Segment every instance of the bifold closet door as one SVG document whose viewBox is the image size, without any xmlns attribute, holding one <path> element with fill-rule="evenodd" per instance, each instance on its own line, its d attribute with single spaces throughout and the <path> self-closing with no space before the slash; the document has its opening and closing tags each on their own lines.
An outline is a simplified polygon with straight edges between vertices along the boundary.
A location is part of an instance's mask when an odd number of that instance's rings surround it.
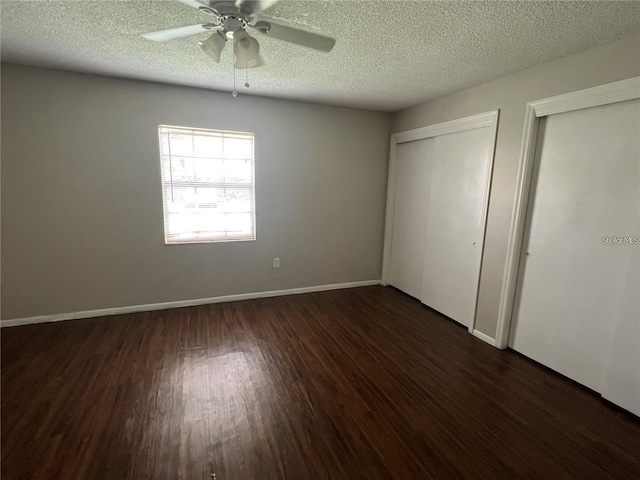
<svg viewBox="0 0 640 480">
<path fill-rule="evenodd" d="M 420 140 L 397 144 L 396 149 L 397 172 L 396 183 L 396 191 L 391 260 L 390 284 L 416 298 L 420 298 L 422 287 L 425 235 L 427 223 L 427 204 L 429 196 L 430 180 L 429 172 L 433 159 L 433 153 L 434 138 L 429 138 Z"/>
<path fill-rule="evenodd" d="M 601 393 L 623 407 L 640 414 L 640 296 L 638 281 L 640 275 L 638 235 L 640 212 L 640 100 L 634 100 L 553 115 L 541 120 L 529 204 L 510 342 L 514 349 Z"/>
<path fill-rule="evenodd" d="M 484 221 L 492 159 L 491 155 L 494 138 L 494 128 L 484 127 L 436 137 L 433 152 L 434 161 L 430 171 L 431 178 L 425 243 L 423 283 L 421 297 L 423 303 L 468 327 L 473 324 L 477 297 L 484 236 Z"/>
</svg>

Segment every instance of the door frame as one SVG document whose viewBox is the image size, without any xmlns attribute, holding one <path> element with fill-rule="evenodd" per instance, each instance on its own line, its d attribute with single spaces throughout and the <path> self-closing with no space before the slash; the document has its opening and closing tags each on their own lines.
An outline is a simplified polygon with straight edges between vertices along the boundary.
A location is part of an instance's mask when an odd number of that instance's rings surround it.
<svg viewBox="0 0 640 480">
<path fill-rule="evenodd" d="M 513 206 L 499 308 L 495 342 L 497 347 L 503 349 L 508 346 L 509 333 L 512 322 L 516 290 L 526 223 L 526 215 L 531 199 L 532 174 L 535 158 L 539 123 L 541 117 L 631 100 L 640 99 L 640 76 L 529 102 L 526 107 L 522 140 L 519 161 L 515 197 Z"/>
<path fill-rule="evenodd" d="M 390 280 L 393 234 L 393 229 L 395 217 L 395 208 L 397 173 L 397 145 L 403 143 L 425 139 L 485 127 L 492 127 L 492 139 L 489 166 L 485 183 L 482 219 L 482 241 L 481 260 L 484 252 L 484 245 L 490 188 L 493 169 L 498 124 L 499 110 L 494 110 L 475 115 L 392 134 L 390 138 L 389 170 L 388 177 L 386 211 L 382 276 L 381 283 L 385 286 L 389 285 Z M 475 315 L 468 331 L 475 335 L 475 327 Z M 479 337 L 486 341 L 494 340 L 480 333 Z M 476 293 L 476 309 L 477 307 L 477 291 Z M 480 269 L 482 269 L 482 259 Z"/>
</svg>

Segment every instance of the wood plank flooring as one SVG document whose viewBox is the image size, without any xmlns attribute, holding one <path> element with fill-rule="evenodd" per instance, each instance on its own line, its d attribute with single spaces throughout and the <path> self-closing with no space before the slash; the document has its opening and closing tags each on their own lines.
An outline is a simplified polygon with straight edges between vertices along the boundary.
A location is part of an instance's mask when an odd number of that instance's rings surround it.
<svg viewBox="0 0 640 480">
<path fill-rule="evenodd" d="M 640 479 L 640 420 L 602 401 L 597 395 L 513 352 L 498 350 L 469 335 L 467 331 L 392 288 L 363 288 L 2 329 L 2 480 L 113 479 L 243 479 L 517 479 Z"/>
</svg>

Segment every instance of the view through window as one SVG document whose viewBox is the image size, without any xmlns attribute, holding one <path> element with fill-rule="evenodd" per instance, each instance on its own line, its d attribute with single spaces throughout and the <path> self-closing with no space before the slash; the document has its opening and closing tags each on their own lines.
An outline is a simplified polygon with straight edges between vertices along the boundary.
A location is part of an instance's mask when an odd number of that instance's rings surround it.
<svg viewBox="0 0 640 480">
<path fill-rule="evenodd" d="M 160 125 L 159 130 L 164 213 L 165 244 L 255 240 L 254 134 L 250 133 L 200 129 Z"/>
</svg>

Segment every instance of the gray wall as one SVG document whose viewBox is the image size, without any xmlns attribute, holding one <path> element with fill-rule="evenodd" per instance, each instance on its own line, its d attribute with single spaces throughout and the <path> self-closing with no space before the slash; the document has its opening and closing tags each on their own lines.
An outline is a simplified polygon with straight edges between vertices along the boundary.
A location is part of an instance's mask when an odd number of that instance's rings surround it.
<svg viewBox="0 0 640 480">
<path fill-rule="evenodd" d="M 390 120 L 390 114 L 346 109 L 242 95 L 235 99 L 225 93 L 9 65 L 2 65 L 2 201 L 2 319 L 6 319 L 300 287 L 380 279 Z M 257 242 L 164 245 L 157 125 L 164 124 L 255 132 L 256 145 Z M 281 269 L 272 268 L 272 257 L 281 257 Z"/>
<path fill-rule="evenodd" d="M 495 339 L 498 311 L 510 224 L 516 185 L 516 179 L 526 102 L 640 75 L 640 36 L 634 36 L 591 49 L 485 84 L 427 103 L 395 113 L 392 118 L 392 133 L 434 124 L 500 108 L 500 115 L 484 254 L 479 293 L 476 329 Z"/>
</svg>

